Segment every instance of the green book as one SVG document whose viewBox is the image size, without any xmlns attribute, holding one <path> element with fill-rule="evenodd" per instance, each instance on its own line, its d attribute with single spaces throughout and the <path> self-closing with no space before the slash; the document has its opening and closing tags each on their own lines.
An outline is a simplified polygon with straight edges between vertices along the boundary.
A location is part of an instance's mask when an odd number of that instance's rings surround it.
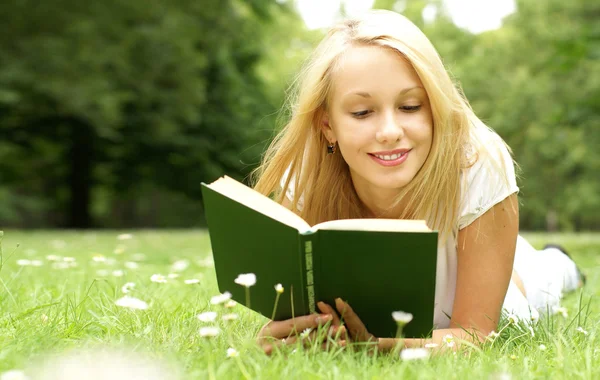
<svg viewBox="0 0 600 380">
<path fill-rule="evenodd" d="M 208 185 L 202 182 L 205 214 L 208 226 L 219 291 L 231 293 L 234 300 L 243 305 L 247 305 L 245 288 L 233 282 L 240 273 L 254 273 L 257 278 L 256 284 L 250 288 L 250 308 L 266 317 L 281 320 L 317 312 L 316 302 L 322 301 L 335 307 L 334 299 L 340 297 L 350 305 L 371 333 L 378 337 L 396 337 L 397 326 L 391 315 L 395 311 L 410 312 L 414 318 L 403 330 L 404 337 L 430 337 L 433 327 L 438 232 L 429 230 L 424 221 L 383 219 L 351 219 L 326 222 L 311 226 L 295 213 L 271 199 L 228 177 L 223 177 Z M 274 312 L 276 294 L 274 286 L 281 283 L 285 289 Z"/>
</svg>

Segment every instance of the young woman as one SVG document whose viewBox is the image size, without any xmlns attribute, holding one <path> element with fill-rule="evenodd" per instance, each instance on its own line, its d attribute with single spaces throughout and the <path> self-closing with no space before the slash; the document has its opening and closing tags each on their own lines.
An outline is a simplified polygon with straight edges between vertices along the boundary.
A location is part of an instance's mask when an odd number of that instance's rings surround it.
<svg viewBox="0 0 600 380">
<path fill-rule="evenodd" d="M 378 10 L 346 21 L 332 28 L 310 58 L 299 79 L 297 96 L 291 100 L 291 119 L 275 138 L 256 173 L 255 189 L 266 195 L 271 195 L 312 224 L 334 219 L 367 218 L 423 219 L 440 233 L 436 282 L 434 329 L 432 340 L 404 340 L 406 346 L 418 346 L 429 342 L 440 343 L 447 333 L 462 339 L 483 338 L 496 328 L 503 308 L 521 318 L 537 318 L 537 309 L 557 305 L 561 294 L 578 287 L 581 277 L 572 260 L 557 248 L 537 251 L 519 236 L 517 188 L 513 161 L 509 150 L 501 138 L 476 117 L 465 98 L 452 81 L 435 49 L 425 35 L 406 18 L 396 13 Z M 369 333 L 349 305 L 338 299 L 335 305 L 318 304 L 321 314 L 299 317 L 289 321 L 271 322 L 259 332 L 259 341 L 268 353 L 276 345 L 296 340 L 298 332 L 333 320 L 333 332 L 356 341 L 375 340 L 381 350 L 396 345 L 395 339 L 378 339 Z M 345 326 L 339 327 L 341 313 Z"/>
</svg>

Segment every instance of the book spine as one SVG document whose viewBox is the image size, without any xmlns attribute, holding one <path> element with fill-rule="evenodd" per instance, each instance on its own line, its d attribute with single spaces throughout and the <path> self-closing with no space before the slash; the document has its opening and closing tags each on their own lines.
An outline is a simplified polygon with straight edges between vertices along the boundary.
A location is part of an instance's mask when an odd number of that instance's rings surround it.
<svg viewBox="0 0 600 380">
<path fill-rule="evenodd" d="M 304 294 L 305 293 L 309 311 L 311 314 L 316 313 L 316 305 L 314 277 L 314 251 L 316 240 L 316 233 L 309 233 L 301 234 L 301 248 L 305 288 Z"/>
</svg>

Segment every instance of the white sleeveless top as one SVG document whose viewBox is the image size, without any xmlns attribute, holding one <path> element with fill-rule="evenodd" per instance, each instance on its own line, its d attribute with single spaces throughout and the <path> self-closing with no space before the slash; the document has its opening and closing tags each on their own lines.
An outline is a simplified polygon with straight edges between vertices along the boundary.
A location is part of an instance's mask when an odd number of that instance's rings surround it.
<svg viewBox="0 0 600 380">
<path fill-rule="evenodd" d="M 490 154 L 495 159 L 495 163 L 486 155 L 481 155 L 475 164 L 463 172 L 462 185 L 462 196 L 458 224 L 458 230 L 466 227 L 494 206 L 512 194 L 520 191 L 517 185 L 513 162 L 509 152 L 501 139 L 495 132 L 483 127 L 479 127 L 474 130 L 479 140 L 484 143 Z M 448 328 L 450 320 L 447 315 L 452 314 L 455 295 L 457 272 L 457 236 L 451 236 L 444 242 L 439 242 L 438 249 L 434 317 L 435 328 Z M 504 303 L 504 307 L 508 312 L 516 314 L 520 318 L 529 319 L 531 316 L 528 301 L 511 280 Z M 286 192 L 286 197 L 293 200 L 293 178 Z M 281 181 L 281 186 L 284 187 L 289 171 L 287 171 Z M 301 209 L 303 205 L 302 196 L 297 206 Z"/>
</svg>

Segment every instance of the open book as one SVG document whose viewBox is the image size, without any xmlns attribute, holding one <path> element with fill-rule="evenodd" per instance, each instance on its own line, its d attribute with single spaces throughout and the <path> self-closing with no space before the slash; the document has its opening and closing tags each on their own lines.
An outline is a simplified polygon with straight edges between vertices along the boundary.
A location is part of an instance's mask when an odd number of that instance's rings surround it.
<svg viewBox="0 0 600 380">
<path fill-rule="evenodd" d="M 218 285 L 221 292 L 229 291 L 234 299 L 243 305 L 247 303 L 245 289 L 233 281 L 241 273 L 254 273 L 257 277 L 256 285 L 250 288 L 250 308 L 267 317 L 272 318 L 276 299 L 275 284 L 282 284 L 285 290 L 279 300 L 273 319 L 278 320 L 319 312 L 316 303 L 322 301 L 335 307 L 334 299 L 339 297 L 348 302 L 372 334 L 379 337 L 395 337 L 397 327 L 391 312 L 399 310 L 412 313 L 415 318 L 403 329 L 405 337 L 426 337 L 431 335 L 433 323 L 438 233 L 429 229 L 424 221 L 384 219 L 353 219 L 330 221 L 311 226 L 298 215 L 267 197 L 228 177 L 223 177 L 210 184 L 201 184 Z"/>
</svg>

